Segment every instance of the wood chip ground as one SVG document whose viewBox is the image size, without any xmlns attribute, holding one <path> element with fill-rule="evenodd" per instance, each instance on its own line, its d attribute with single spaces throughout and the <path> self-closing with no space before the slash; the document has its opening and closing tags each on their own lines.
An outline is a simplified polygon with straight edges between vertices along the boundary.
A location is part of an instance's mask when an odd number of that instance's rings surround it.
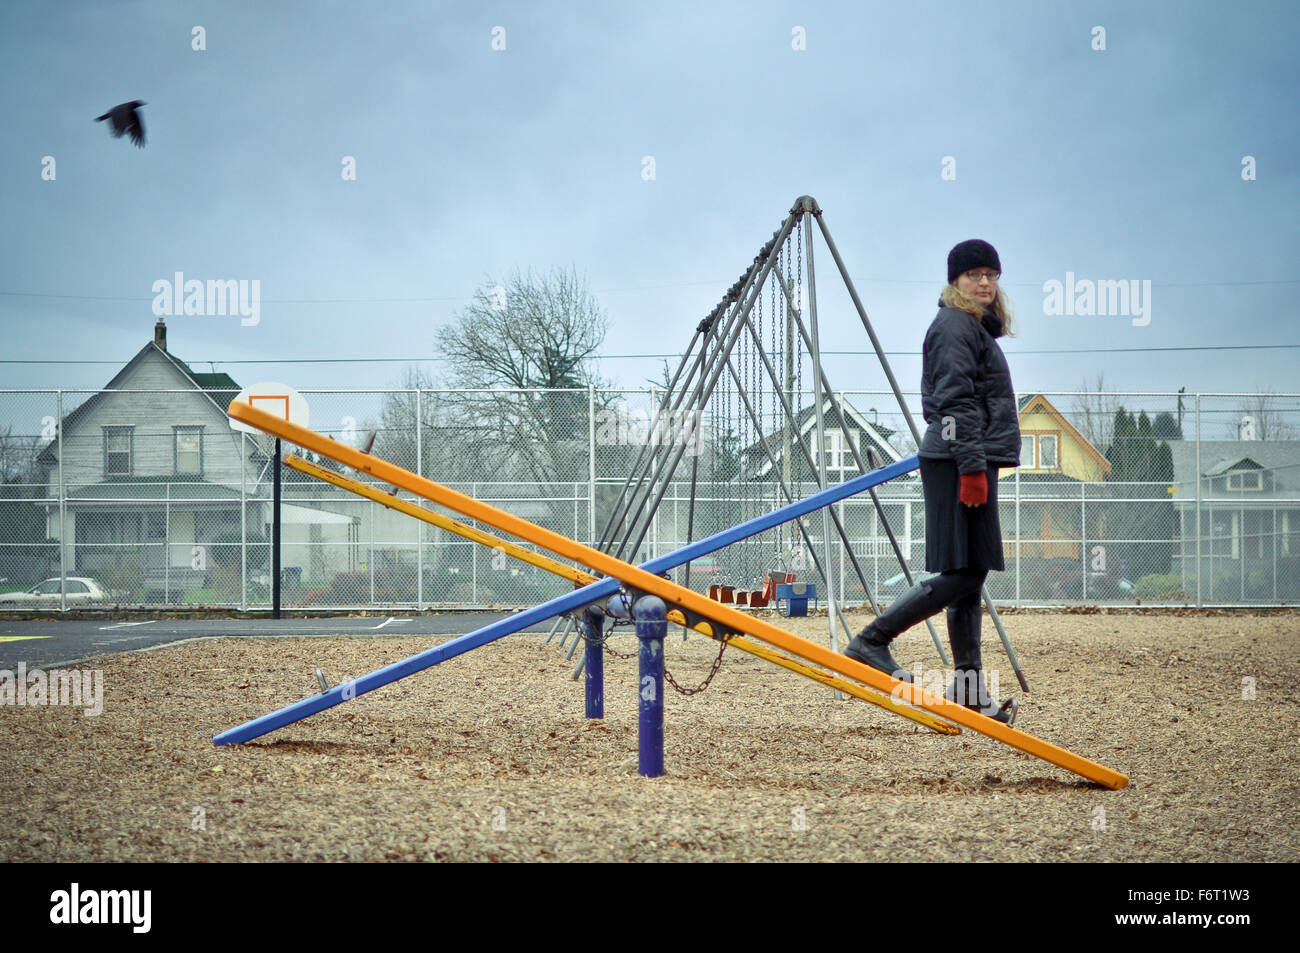
<svg viewBox="0 0 1300 953">
<path fill-rule="evenodd" d="M 696 696 L 667 695 L 666 777 L 645 780 L 637 775 L 635 661 L 607 658 L 605 721 L 584 721 L 582 683 L 569 680 L 573 663 L 541 636 L 512 636 L 242 746 L 214 748 L 214 734 L 317 692 L 313 671 L 319 665 L 336 684 L 439 643 L 433 638 L 214 640 L 103 658 L 78 667 L 103 669 L 104 711 L 96 718 L 69 707 L 0 707 L 0 861 L 1178 861 L 1299 860 L 1300 614 L 1189 613 L 1007 614 L 1006 624 L 1033 691 L 1021 694 L 987 618 L 984 639 L 986 666 L 1023 703 L 1018 727 L 1128 774 L 1130 787 L 1112 792 L 975 733 L 944 737 L 729 648 L 712 688 Z M 682 684 L 699 682 L 716 654 L 716 642 L 673 634 L 667 644 L 668 665 Z M 924 625 L 905 633 L 895 653 L 906 665 L 940 666 Z M 825 617 L 788 621 L 794 632 L 828 642 Z M 613 647 L 633 652 L 635 635 L 619 629 Z"/>
</svg>

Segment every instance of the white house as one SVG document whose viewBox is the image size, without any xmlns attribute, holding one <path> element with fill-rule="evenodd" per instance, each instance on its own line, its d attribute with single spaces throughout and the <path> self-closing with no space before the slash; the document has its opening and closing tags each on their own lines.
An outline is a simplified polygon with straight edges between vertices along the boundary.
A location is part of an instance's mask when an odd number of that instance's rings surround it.
<svg viewBox="0 0 1300 953">
<path fill-rule="evenodd" d="M 68 572 L 103 577 L 115 588 L 131 591 L 131 601 L 183 601 L 186 592 L 210 588 L 212 546 L 222 547 L 221 558 L 229 562 L 238 550 L 237 536 L 246 523 L 250 536 L 269 538 L 270 505 L 269 457 L 250 439 L 230 428 L 225 410 L 241 388 L 227 373 L 198 373 L 168 350 L 165 323 L 159 320 L 152 339 L 100 390 L 63 415 L 60 432 L 38 455 L 47 489 L 47 537 L 63 541 Z M 285 566 L 295 559 L 324 575 L 330 570 L 308 546 L 327 540 L 341 545 L 319 548 L 343 569 L 357 562 L 358 517 L 319 506 L 289 503 L 284 506 L 282 542 Z M 240 553 L 252 576 L 263 574 L 270 554 L 254 545 L 252 554 Z M 331 496 L 313 490 L 312 497 Z"/>
</svg>

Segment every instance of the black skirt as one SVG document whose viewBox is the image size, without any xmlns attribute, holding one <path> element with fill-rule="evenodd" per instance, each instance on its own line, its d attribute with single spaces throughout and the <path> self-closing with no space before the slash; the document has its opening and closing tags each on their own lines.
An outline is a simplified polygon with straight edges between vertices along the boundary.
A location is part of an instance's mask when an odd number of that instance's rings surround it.
<svg viewBox="0 0 1300 953">
<path fill-rule="evenodd" d="M 924 496 L 926 545 L 925 550 L 925 567 L 928 572 L 941 572 L 958 569 L 1005 570 L 1004 557 L 997 502 L 998 466 L 992 466 L 987 470 L 988 500 L 983 506 L 969 507 L 959 503 L 960 483 L 956 462 L 951 460 L 920 458 L 920 469 Z"/>
</svg>

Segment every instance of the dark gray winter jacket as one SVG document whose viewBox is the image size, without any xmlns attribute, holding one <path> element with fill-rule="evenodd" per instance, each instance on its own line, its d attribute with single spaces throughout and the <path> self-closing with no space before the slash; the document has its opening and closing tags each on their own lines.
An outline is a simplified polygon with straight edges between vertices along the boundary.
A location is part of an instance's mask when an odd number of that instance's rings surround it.
<svg viewBox="0 0 1300 953">
<path fill-rule="evenodd" d="M 995 339 L 1003 334 L 1002 322 L 989 310 L 979 322 L 968 312 L 946 307 L 942 307 L 927 332 L 923 346 L 922 411 L 928 426 L 919 450 L 920 458 L 955 459 L 959 474 L 982 472 L 990 465 L 1019 466 L 1021 443 L 1017 409 L 1006 358 Z"/>
</svg>

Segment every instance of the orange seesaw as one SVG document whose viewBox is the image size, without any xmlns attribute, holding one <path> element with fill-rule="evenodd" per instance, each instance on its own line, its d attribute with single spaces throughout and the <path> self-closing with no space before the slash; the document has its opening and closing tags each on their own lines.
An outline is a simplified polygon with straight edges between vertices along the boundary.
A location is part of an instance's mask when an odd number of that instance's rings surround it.
<svg viewBox="0 0 1300 953">
<path fill-rule="evenodd" d="M 612 577 L 638 592 L 652 594 L 688 612 L 717 623 L 724 629 L 746 634 L 797 657 L 855 681 L 1072 772 L 1111 789 L 1124 788 L 1129 778 L 1107 767 L 899 680 L 762 620 L 747 615 L 647 571 L 420 476 L 395 465 L 239 401 L 230 402 L 228 416 L 409 491 L 417 495 Z"/>
<path fill-rule="evenodd" d="M 284 463 L 295 470 L 495 550 L 500 550 L 513 557 L 581 585 L 597 582 L 598 577 L 491 535 L 483 531 L 324 468 L 293 455 L 286 455 Z M 849 681 L 832 676 L 738 636 L 727 639 L 716 634 L 708 622 L 701 621 L 691 627 L 703 634 L 755 656 L 895 713 L 942 734 L 960 734 L 960 729 L 925 712 L 907 707 L 889 696 Z M 686 626 L 686 617 L 678 609 L 668 612 L 668 620 Z"/>
</svg>

